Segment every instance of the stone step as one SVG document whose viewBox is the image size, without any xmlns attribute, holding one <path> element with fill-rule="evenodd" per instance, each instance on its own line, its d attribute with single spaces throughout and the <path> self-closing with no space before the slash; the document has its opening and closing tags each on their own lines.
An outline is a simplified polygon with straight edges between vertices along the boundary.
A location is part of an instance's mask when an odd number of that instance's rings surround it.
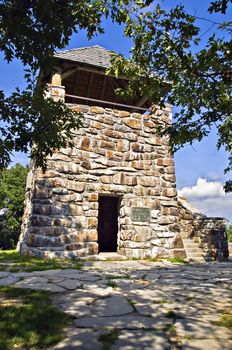
<svg viewBox="0 0 232 350">
<path fill-rule="evenodd" d="M 193 241 L 189 239 L 190 240 L 183 240 L 183 243 L 188 246 L 194 246 L 195 248 L 195 246 L 199 247 L 199 244 L 198 243 Z"/>
<path fill-rule="evenodd" d="M 185 250 L 186 248 L 189 252 L 190 251 L 194 253 L 198 253 L 202 254 L 202 250 L 200 248 L 196 247 L 190 247 L 192 248 L 188 247 L 185 246 Z"/>
<path fill-rule="evenodd" d="M 194 247 L 198 246 L 198 244 L 190 242 L 183 242 L 185 245 L 186 246 L 191 248 L 191 247 L 195 248 Z"/>
<path fill-rule="evenodd" d="M 203 255 L 203 251 L 202 250 L 197 243 L 190 239 L 183 239 L 183 242 L 187 257 L 187 259 L 195 261 L 204 261 Z"/>
<path fill-rule="evenodd" d="M 183 239 L 183 242 L 187 244 L 194 245 L 196 245 L 197 244 L 198 246 L 198 243 L 190 239 Z"/>
<path fill-rule="evenodd" d="M 203 253 L 201 249 L 197 247 L 191 248 L 184 246 L 186 250 L 187 249 L 190 253 L 191 252 L 201 253 L 202 254 Z"/>
<path fill-rule="evenodd" d="M 189 250 L 193 250 L 198 249 L 198 250 L 200 249 L 196 246 L 189 246 L 185 244 L 184 243 L 184 247 Z"/>
<path fill-rule="evenodd" d="M 203 252 L 201 251 L 194 251 L 187 249 L 185 249 L 187 256 L 190 255 L 196 255 L 203 256 Z"/>
<path fill-rule="evenodd" d="M 45 247 L 50 249 L 50 247 L 63 247 L 64 250 L 64 243 L 60 241 L 60 238 L 58 237 L 45 236 L 43 235 L 35 234 L 34 236 L 33 234 L 33 238 L 29 243 L 28 241 L 28 246 L 31 247 L 39 248 L 40 247 Z"/>
<path fill-rule="evenodd" d="M 63 251 L 64 249 L 64 247 L 58 246 L 51 246 L 47 247 L 49 246 L 44 247 L 40 246 L 35 246 L 37 247 L 33 247 L 31 248 L 35 248 L 39 250 L 40 251 Z"/>
<path fill-rule="evenodd" d="M 202 254 L 192 254 L 190 253 L 186 256 L 189 258 L 203 258 Z"/>
<path fill-rule="evenodd" d="M 193 262 L 200 263 L 202 262 L 202 263 L 206 261 L 205 259 L 201 257 L 202 258 L 197 257 L 199 258 L 187 258 L 188 263 L 189 262 Z"/>
</svg>

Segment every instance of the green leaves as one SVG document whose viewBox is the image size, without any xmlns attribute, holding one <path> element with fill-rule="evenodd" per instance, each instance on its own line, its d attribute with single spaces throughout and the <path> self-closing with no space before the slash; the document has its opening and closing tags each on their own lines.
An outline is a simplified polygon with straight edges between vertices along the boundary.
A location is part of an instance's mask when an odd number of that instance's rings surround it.
<svg viewBox="0 0 232 350">
<path fill-rule="evenodd" d="M 229 155 L 229 163 L 227 172 L 232 170 L 231 132 L 232 128 L 231 122 L 232 108 L 231 101 L 232 69 L 232 43 L 228 36 L 231 30 L 231 22 L 214 23 L 215 33 L 209 37 L 204 48 L 198 47 L 201 37 L 200 28 L 196 25 L 197 17 L 187 14 L 183 6 L 177 6 L 165 12 L 158 4 L 152 12 L 142 13 L 129 24 L 130 30 L 124 33 L 133 38 L 134 46 L 131 51 L 132 55 L 129 61 L 123 61 L 122 57 L 113 59 L 113 69 L 117 69 L 117 73 L 130 79 L 126 92 L 120 91 L 120 95 L 127 97 L 132 91 L 149 97 L 150 102 L 162 106 L 166 103 L 174 104 L 179 107 L 181 112 L 174 114 L 173 124 L 161 132 L 170 135 L 171 146 L 174 151 L 188 143 L 192 144 L 195 140 L 200 141 L 209 134 L 212 125 L 216 125 L 218 129 L 218 147 L 224 147 Z M 230 1 L 216 1 L 212 3 L 211 10 L 224 13 Z M 227 182 L 225 189 L 232 188 Z M 169 89 L 165 88 L 165 82 L 169 84 Z"/>
<path fill-rule="evenodd" d="M 23 210 L 23 204 L 25 197 L 25 193 L 26 179 L 28 171 L 28 167 L 24 167 L 20 164 L 16 164 L 15 166 L 9 169 L 6 169 L 0 172 L 0 209 L 5 208 L 9 209 L 4 216 L 0 217 L 0 249 L 7 249 L 15 247 L 20 233 L 20 228 L 22 220 Z"/>
<path fill-rule="evenodd" d="M 208 32 L 201 33 L 196 17 L 186 12 L 184 6 L 178 5 L 166 11 L 154 1 L 126 0 L 104 0 L 70 1 L 39 0 L 22 1 L 0 0 L 0 48 L 8 62 L 17 57 L 26 66 L 30 66 L 30 70 L 26 74 L 28 85 L 25 91 L 16 90 L 10 97 L 5 97 L 3 92 L 0 92 L 0 157 L 0 167 L 5 167 L 9 164 L 12 151 L 27 151 L 32 147 L 32 156 L 36 165 L 46 169 L 45 158 L 56 149 L 72 144 L 71 138 L 73 129 L 81 126 L 81 116 L 72 112 L 61 102 L 56 103 L 50 99 L 44 99 L 44 87 L 37 88 L 34 78 L 40 68 L 48 70 L 53 66 L 52 56 L 55 50 L 65 48 L 72 33 L 86 28 L 88 38 L 104 31 L 101 20 L 108 18 L 117 23 L 124 24 L 125 29 L 124 34 L 133 40 L 133 47 L 131 51 L 131 57 L 128 61 L 121 55 L 113 57 L 113 68 L 109 71 L 117 77 L 123 76 L 129 79 L 127 90 L 118 89 L 118 94 L 125 99 L 137 94 L 148 96 L 152 104 L 158 104 L 162 107 L 166 103 L 176 104 L 182 112 L 175 115 L 173 125 L 162 132 L 171 134 L 171 147 L 177 149 L 187 143 L 191 143 L 195 140 L 200 140 L 209 133 L 211 127 L 214 123 L 218 128 L 218 147 L 224 147 L 229 153 L 229 163 L 227 171 L 232 170 L 231 149 L 231 136 L 227 129 L 231 126 L 231 118 L 232 48 L 232 44 L 229 35 L 232 30 L 230 21 L 219 23 L 209 20 L 213 24 L 214 34 L 209 37 L 204 48 L 200 47 L 201 37 Z M 218 12 L 225 14 L 231 0 L 218 0 L 210 2 L 209 13 Z"/>
<path fill-rule="evenodd" d="M 33 94 L 30 88 L 24 91 L 16 90 L 10 97 L 6 98 L 2 92 L 0 95 L 0 114 L 5 124 L 2 132 L 0 152 L 0 169 L 5 167 L 9 164 L 11 152 L 15 151 L 28 152 L 32 147 L 31 156 L 34 161 L 36 166 L 40 166 L 44 171 L 46 168 L 46 156 L 50 155 L 57 149 L 61 147 L 66 147 L 72 145 L 72 131 L 80 127 L 82 116 L 76 112 L 74 112 L 61 101 L 57 102 L 50 98 L 44 99 L 44 88 L 37 89 Z"/>
<path fill-rule="evenodd" d="M 208 10 L 210 13 L 215 12 L 220 12 L 224 14 L 225 14 L 228 7 L 228 4 L 232 2 L 231 0 L 218 0 L 216 1 L 212 1 L 210 5 Z"/>
<path fill-rule="evenodd" d="M 128 31 L 130 20 L 129 11 L 136 11 L 149 5 L 152 1 L 141 1 L 119 0 L 102 1 L 98 0 L 76 1 L 32 0 L 28 1 L 14 0 L 0 0 L 0 49 L 4 55 L 5 59 L 9 62 L 16 58 L 20 59 L 26 68 L 25 73 L 25 78 L 27 82 L 27 88 L 23 91 L 16 90 L 7 98 L 2 90 L 0 93 L 0 168 L 7 167 L 10 162 L 12 152 L 16 151 L 29 152 L 32 146 L 31 156 L 36 166 L 41 166 L 44 171 L 46 167 L 46 156 L 51 155 L 56 149 L 72 145 L 72 130 L 81 126 L 81 116 L 71 110 L 62 102 L 55 103 L 52 99 L 43 99 L 47 89 L 43 86 L 38 87 L 36 80 L 40 70 L 48 72 L 52 70 L 54 66 L 53 55 L 55 50 L 64 48 L 68 44 L 71 34 L 85 28 L 89 39 L 98 33 L 103 33 L 102 20 L 109 17 L 118 23 L 128 22 Z"/>
</svg>

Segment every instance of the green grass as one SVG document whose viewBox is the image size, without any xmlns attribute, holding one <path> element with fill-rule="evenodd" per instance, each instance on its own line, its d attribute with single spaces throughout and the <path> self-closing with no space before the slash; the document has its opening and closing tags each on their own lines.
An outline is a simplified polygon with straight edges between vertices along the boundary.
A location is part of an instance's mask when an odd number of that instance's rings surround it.
<svg viewBox="0 0 232 350">
<path fill-rule="evenodd" d="M 9 250 L 7 251 L 0 251 L 0 271 L 7 271 L 12 272 L 25 271 L 29 272 L 34 271 L 40 271 L 54 269 L 66 269 L 68 268 L 79 269 L 83 266 L 83 262 L 75 260 L 69 259 L 45 259 L 26 256 L 22 256 L 14 250 Z"/>
<path fill-rule="evenodd" d="M 163 262 L 168 261 L 172 263 L 184 264 L 188 264 L 188 262 L 181 258 L 176 257 L 168 258 L 149 257 L 145 258 L 132 258 L 131 260 L 142 261 L 153 262 L 155 263 L 159 262 Z"/>
<path fill-rule="evenodd" d="M 219 322 L 217 323 L 221 326 L 223 326 L 231 330 L 232 332 L 232 315 L 230 314 L 226 314 L 222 315 Z"/>
<path fill-rule="evenodd" d="M 102 343 L 102 345 L 101 349 L 104 350 L 110 350 L 112 345 L 113 345 L 118 338 L 119 331 L 115 330 L 112 330 L 111 332 L 103 334 L 98 337 L 98 341 Z"/>
<path fill-rule="evenodd" d="M 158 300 L 154 300 L 153 303 L 156 304 L 162 304 L 160 305 L 164 304 L 169 303 L 174 303 L 174 300 L 168 299 L 160 299 Z"/>
<path fill-rule="evenodd" d="M 188 262 L 181 258 L 175 257 L 171 258 L 169 258 L 168 261 L 173 263 L 184 264 L 188 264 Z"/>
<path fill-rule="evenodd" d="M 162 262 L 163 260 L 163 259 L 156 257 L 146 257 L 148 258 L 140 259 L 148 262 L 154 262 L 154 263 L 158 262 Z"/>
<path fill-rule="evenodd" d="M 64 336 L 63 329 L 70 324 L 71 318 L 60 311 L 51 303 L 51 296 L 53 293 L 42 291 L 34 291 L 10 287 L 0 287 L 0 350 L 10 350 L 14 349 L 21 350 L 25 349 L 29 350 L 46 349 L 62 340 Z"/>
<path fill-rule="evenodd" d="M 167 325 L 165 330 L 167 331 L 170 336 L 175 336 L 176 334 L 176 326 L 174 324 L 170 324 L 168 325 Z"/>
<path fill-rule="evenodd" d="M 110 275 L 106 276 L 106 278 L 111 280 L 112 279 L 130 279 L 130 275 L 126 274 L 124 275 Z"/>
<path fill-rule="evenodd" d="M 111 280 L 110 279 L 107 283 L 107 285 L 108 287 L 117 288 L 117 283 Z"/>
<path fill-rule="evenodd" d="M 105 279 L 109 280 L 107 282 L 107 286 L 114 288 L 117 288 L 117 284 L 116 280 L 121 279 L 130 279 L 130 275 L 109 275 L 105 277 L 107 278 Z"/>
<path fill-rule="evenodd" d="M 127 299 L 128 303 L 133 307 L 135 307 L 133 306 L 137 304 L 137 301 L 129 299 Z"/>
</svg>

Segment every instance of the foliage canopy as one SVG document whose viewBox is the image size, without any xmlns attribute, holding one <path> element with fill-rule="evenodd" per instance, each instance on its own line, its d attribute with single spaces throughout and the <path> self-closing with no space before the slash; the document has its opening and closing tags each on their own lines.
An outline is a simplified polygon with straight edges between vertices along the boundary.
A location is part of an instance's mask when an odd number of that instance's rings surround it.
<svg viewBox="0 0 232 350">
<path fill-rule="evenodd" d="M 28 167 L 25 167 L 17 163 L 14 167 L 8 169 L 4 169 L 0 174 L 0 209 L 7 208 L 7 211 L 5 215 L 0 216 L 0 249 L 8 249 L 13 248 L 16 246 L 20 232 L 20 228 L 22 219 L 23 211 L 23 205 L 25 197 L 25 193 L 26 179 L 28 171 Z"/>
<path fill-rule="evenodd" d="M 100 1 L 96 0 L 78 1 L 32 0 L 28 1 L 12 0 L 0 0 L 0 47 L 9 63 L 15 57 L 21 60 L 23 64 L 30 67 L 25 76 L 29 84 L 25 91 L 16 91 L 9 98 L 0 93 L 0 117 L 4 123 L 0 125 L 0 166 L 4 167 L 9 163 L 12 151 L 27 151 L 34 144 L 32 154 L 37 166 L 46 167 L 45 157 L 56 149 L 71 143 L 70 130 L 81 125 L 80 115 L 68 110 L 64 104 L 43 99 L 45 86 L 37 87 L 34 77 L 39 68 L 52 67 L 52 56 L 55 50 L 65 48 L 73 32 L 77 32 L 81 29 L 86 29 L 88 38 L 104 31 L 102 22 L 106 17 L 120 24 L 124 24 L 125 36 L 132 38 L 134 44 L 129 62 L 121 55 L 114 56 L 112 72 L 116 75 L 123 74 L 131 79 L 126 91 L 119 91 L 125 98 L 136 92 L 149 97 L 153 103 L 162 105 L 167 102 L 179 106 L 180 110 L 174 117 L 174 124 L 161 132 L 170 134 L 172 150 L 178 149 L 187 143 L 191 143 L 208 135 L 212 126 L 216 125 L 218 132 L 218 147 L 224 146 L 229 153 L 229 162 L 226 172 L 232 171 L 232 114 L 231 95 L 232 73 L 231 67 L 232 59 L 232 22 L 216 22 L 210 18 L 211 14 L 218 12 L 225 15 L 230 8 L 232 0 L 209 1 L 209 19 L 203 19 L 188 13 L 181 4 L 166 11 L 154 0 L 110 0 Z M 197 24 L 199 20 L 206 20 L 209 24 L 208 30 L 202 33 L 200 28 Z M 164 94 L 162 87 L 164 83 L 171 85 L 168 93 Z M 232 180 L 227 182 L 225 189 L 228 191 L 232 189 Z M 207 39 L 202 42 L 207 33 Z"/>
<path fill-rule="evenodd" d="M 118 75 L 125 75 L 129 77 L 130 81 L 126 92 L 119 89 L 118 93 L 122 96 L 130 96 L 137 92 L 147 95 L 151 101 L 162 106 L 166 103 L 178 106 L 179 110 L 174 116 L 172 125 L 160 131 L 171 136 L 171 147 L 174 152 L 186 144 L 192 144 L 195 140 L 201 141 L 203 137 L 207 136 L 213 126 L 217 126 L 218 136 L 217 148 L 224 146 L 229 155 L 229 164 L 225 172 L 232 171 L 232 106 L 231 102 L 232 92 L 232 43 L 231 39 L 232 29 L 232 22 L 225 22 L 219 23 L 209 19 L 209 27 L 207 31 L 213 30 L 213 34 L 207 38 L 206 43 L 202 44 L 202 36 L 207 33 L 203 33 L 197 23 L 204 19 L 187 13 L 183 5 L 179 5 L 169 10 L 162 9 L 160 5 L 156 5 L 153 11 L 137 14 L 134 19 L 127 22 L 126 35 L 132 38 L 134 45 L 131 58 L 127 60 L 121 55 L 115 55 L 113 59 L 113 66 L 111 71 Z M 230 1 L 213 1 L 208 10 L 210 14 L 214 11 L 225 13 Z M 228 181 L 225 187 L 227 191 L 232 190 L 232 181 Z M 170 85 L 169 91 L 164 91 L 162 87 L 165 83 Z"/>
</svg>

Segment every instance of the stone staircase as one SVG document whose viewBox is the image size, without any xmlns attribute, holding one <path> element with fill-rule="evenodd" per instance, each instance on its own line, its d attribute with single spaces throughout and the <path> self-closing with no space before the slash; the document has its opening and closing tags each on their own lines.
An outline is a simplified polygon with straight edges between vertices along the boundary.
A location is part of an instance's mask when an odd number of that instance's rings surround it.
<svg viewBox="0 0 232 350">
<path fill-rule="evenodd" d="M 190 261 L 204 262 L 205 260 L 203 257 L 203 252 L 201 248 L 199 247 L 198 243 L 194 242 L 193 240 L 189 238 L 184 238 L 186 239 L 182 239 L 183 241 L 185 252 L 186 250 L 187 259 Z"/>
</svg>

